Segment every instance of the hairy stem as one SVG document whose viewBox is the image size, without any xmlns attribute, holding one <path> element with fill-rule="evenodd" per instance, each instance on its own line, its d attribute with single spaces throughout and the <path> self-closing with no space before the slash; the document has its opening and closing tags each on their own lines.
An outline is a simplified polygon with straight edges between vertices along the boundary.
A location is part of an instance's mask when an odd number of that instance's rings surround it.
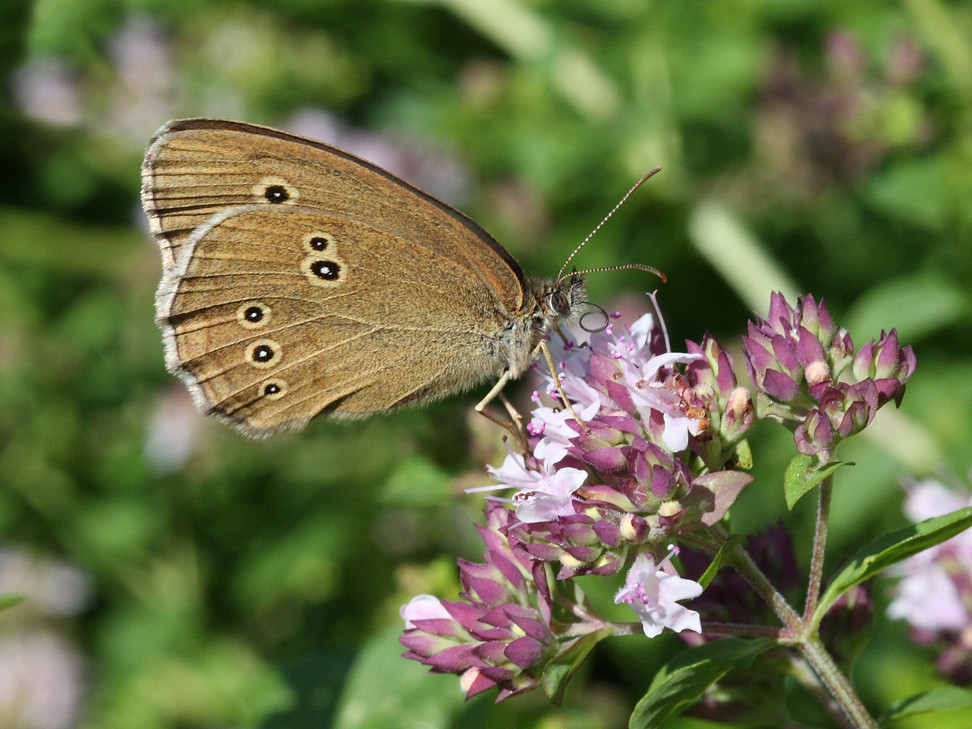
<svg viewBox="0 0 972 729">
<path fill-rule="evenodd" d="M 843 729 L 855 729 L 854 725 L 843 710 L 838 702 L 819 678 L 803 655 L 793 657 L 791 673 L 798 682 L 823 705 Z"/>
<path fill-rule="evenodd" d="M 799 616 L 782 595 L 759 568 L 742 546 L 737 545 L 733 553 L 735 569 L 753 588 L 774 611 L 786 628 L 790 635 L 795 637 L 801 633 L 802 623 Z"/>
<path fill-rule="evenodd" d="M 855 692 L 847 677 L 843 674 L 823 645 L 818 636 L 814 635 L 795 645 L 805 658 L 851 724 L 856 729 L 877 729 L 878 725 Z"/>
<path fill-rule="evenodd" d="M 804 625 L 811 625 L 818 601 L 822 579 L 833 485 L 833 476 L 829 476 L 821 482 L 819 489 L 818 508 L 810 567 L 810 572 L 803 618 Z"/>
<path fill-rule="evenodd" d="M 812 617 L 805 619 L 798 615 L 762 572 L 744 549 L 738 545 L 734 551 L 734 566 L 737 571 L 772 608 L 785 627 L 784 635 L 780 638 L 801 653 L 833 700 L 824 705 L 841 725 L 861 729 L 877 729 L 877 724 L 867 711 L 848 680 L 826 650 L 817 635 L 813 632 Z M 826 502 L 829 509 L 829 495 Z M 819 580 L 815 589 L 819 590 Z"/>
</svg>

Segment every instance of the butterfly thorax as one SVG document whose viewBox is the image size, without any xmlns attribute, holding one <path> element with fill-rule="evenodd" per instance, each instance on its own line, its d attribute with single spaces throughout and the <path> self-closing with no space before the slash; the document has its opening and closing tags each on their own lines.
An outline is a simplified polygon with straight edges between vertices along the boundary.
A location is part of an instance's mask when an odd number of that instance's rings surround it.
<svg viewBox="0 0 972 729">
<path fill-rule="evenodd" d="M 549 333 L 557 331 L 578 318 L 586 301 L 586 281 L 583 276 L 577 274 L 556 280 L 528 280 L 523 310 L 512 318 L 500 336 L 497 343 L 496 360 L 515 378 L 521 376 L 526 370 L 535 356 L 538 345 Z"/>
</svg>

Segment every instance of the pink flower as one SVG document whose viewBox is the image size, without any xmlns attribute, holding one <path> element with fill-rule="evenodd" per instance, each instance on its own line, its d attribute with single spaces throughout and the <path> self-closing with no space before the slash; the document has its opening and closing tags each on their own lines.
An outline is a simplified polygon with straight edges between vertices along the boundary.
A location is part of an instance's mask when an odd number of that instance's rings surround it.
<svg viewBox="0 0 972 729">
<path fill-rule="evenodd" d="M 672 553 L 656 565 L 652 556 L 643 553 L 638 556 L 627 574 L 625 584 L 617 593 L 614 601 L 618 604 L 624 602 L 629 604 L 642 624 L 645 635 L 650 638 L 658 635 L 667 627 L 677 633 L 688 629 L 701 634 L 701 621 L 698 613 L 678 604 L 678 601 L 698 597 L 704 591 L 700 584 L 678 576 L 664 569 L 668 564 Z"/>
<path fill-rule="evenodd" d="M 939 631 L 960 631 L 972 622 L 970 616 L 952 579 L 940 564 L 912 558 L 908 560 L 908 572 L 897 586 L 896 596 L 887 609 L 888 616 L 893 619 L 904 619 L 915 628 Z M 918 572 L 918 563 L 924 563 Z"/>
<path fill-rule="evenodd" d="M 972 602 L 972 531 L 966 531 L 943 543 L 915 555 L 896 566 L 892 573 L 903 577 L 895 588 L 895 596 L 888 608 L 888 616 L 894 619 L 904 619 L 915 628 L 934 631 L 959 632 L 972 625 L 972 612 L 969 607 Z M 907 485 L 908 495 L 903 509 L 908 517 L 916 522 L 948 513 L 972 505 L 972 496 L 962 495 L 935 481 L 925 481 Z"/>
<path fill-rule="evenodd" d="M 570 424 L 575 422 L 573 417 L 567 409 L 558 410 L 544 406 L 539 406 L 533 410 L 533 419 L 526 428 L 531 435 L 541 436 L 533 450 L 534 456 L 547 464 L 556 464 L 568 454 L 572 438 L 577 438 L 578 432 Z M 577 414 L 583 419 L 590 420 L 596 413 L 599 405 L 595 404 L 592 410 L 582 409 Z"/>
<path fill-rule="evenodd" d="M 563 516 L 575 515 L 573 494 L 586 481 L 587 473 L 580 469 L 565 467 L 557 469 L 551 464 L 545 462 L 543 472 L 526 468 L 523 457 L 510 451 L 501 468 L 487 467 L 487 472 L 501 484 L 468 490 L 472 492 L 513 488 L 518 490 L 510 499 L 515 505 L 515 512 L 518 520 L 525 523 L 535 523 L 553 520 Z"/>
<path fill-rule="evenodd" d="M 573 493 L 583 484 L 587 477 L 587 472 L 574 468 L 561 468 L 538 481 L 536 487 L 531 491 L 521 491 L 514 495 L 513 500 L 517 505 L 515 511 L 517 518 L 524 523 L 535 523 L 549 521 L 564 516 L 572 516 L 575 512 L 573 505 Z"/>
</svg>

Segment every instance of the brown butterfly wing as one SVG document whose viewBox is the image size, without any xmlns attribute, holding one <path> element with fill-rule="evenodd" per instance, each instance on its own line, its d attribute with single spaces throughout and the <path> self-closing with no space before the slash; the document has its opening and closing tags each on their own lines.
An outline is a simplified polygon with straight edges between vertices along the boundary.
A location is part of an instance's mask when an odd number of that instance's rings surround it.
<svg viewBox="0 0 972 729">
<path fill-rule="evenodd" d="M 167 341 L 167 365 L 186 381 L 200 409 L 224 416 L 250 435 L 264 435 L 286 426 L 299 426 L 321 411 L 354 417 L 436 397 L 471 386 L 504 369 L 494 339 L 512 317 L 522 316 L 524 285 L 521 270 L 509 254 L 472 220 L 381 169 L 330 146 L 267 128 L 226 121 L 198 119 L 170 122 L 159 131 L 147 151 L 143 171 L 143 203 L 160 246 L 164 266 L 156 310 Z"/>
<path fill-rule="evenodd" d="M 376 228 L 409 241 L 417 241 L 456 262 L 492 292 L 500 306 L 511 313 L 523 308 L 524 284 L 520 267 L 504 248 L 470 218 L 376 166 L 329 145 L 265 127 L 215 119 L 190 119 L 170 122 L 157 132 L 147 151 L 143 167 L 142 202 L 160 246 L 164 271 L 176 266 L 193 232 L 212 216 L 237 205 L 298 205 L 366 222 Z"/>
<path fill-rule="evenodd" d="M 159 292 L 158 313 L 166 335 L 167 365 L 186 381 L 200 409 L 225 417 L 251 435 L 265 435 L 284 427 L 298 427 L 320 412 L 356 417 L 465 389 L 501 372 L 504 363 L 491 354 L 491 344 L 508 320 L 489 291 L 461 265 L 428 245 L 405 239 L 363 222 L 298 206 L 249 205 L 232 208 L 211 218 L 187 240 L 183 255 L 165 275 Z"/>
</svg>

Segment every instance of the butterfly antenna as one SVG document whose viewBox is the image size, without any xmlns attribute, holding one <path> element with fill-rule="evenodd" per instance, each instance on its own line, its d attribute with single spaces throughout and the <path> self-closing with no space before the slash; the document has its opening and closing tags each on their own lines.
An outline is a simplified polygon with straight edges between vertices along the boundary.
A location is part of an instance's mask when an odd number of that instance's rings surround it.
<svg viewBox="0 0 972 729">
<path fill-rule="evenodd" d="M 575 270 L 568 274 L 561 276 L 557 281 L 562 281 L 574 275 L 580 275 L 597 272 L 606 272 L 626 270 L 639 270 L 651 273 L 661 278 L 663 282 L 667 282 L 667 276 L 659 270 L 646 264 L 634 263 L 604 267 L 597 267 L 585 269 Z"/>
<path fill-rule="evenodd" d="M 656 167 L 643 176 L 638 182 L 634 184 L 614 207 L 597 225 L 591 232 L 574 250 L 568 257 L 558 273 L 557 279 L 562 280 L 564 271 L 575 256 L 586 244 L 604 225 L 639 187 L 650 178 L 661 170 L 661 167 Z M 655 269 L 637 264 L 631 264 L 624 267 L 591 269 L 577 273 L 600 271 L 619 270 L 623 268 L 638 268 L 655 273 L 665 280 L 665 276 Z"/>
</svg>

